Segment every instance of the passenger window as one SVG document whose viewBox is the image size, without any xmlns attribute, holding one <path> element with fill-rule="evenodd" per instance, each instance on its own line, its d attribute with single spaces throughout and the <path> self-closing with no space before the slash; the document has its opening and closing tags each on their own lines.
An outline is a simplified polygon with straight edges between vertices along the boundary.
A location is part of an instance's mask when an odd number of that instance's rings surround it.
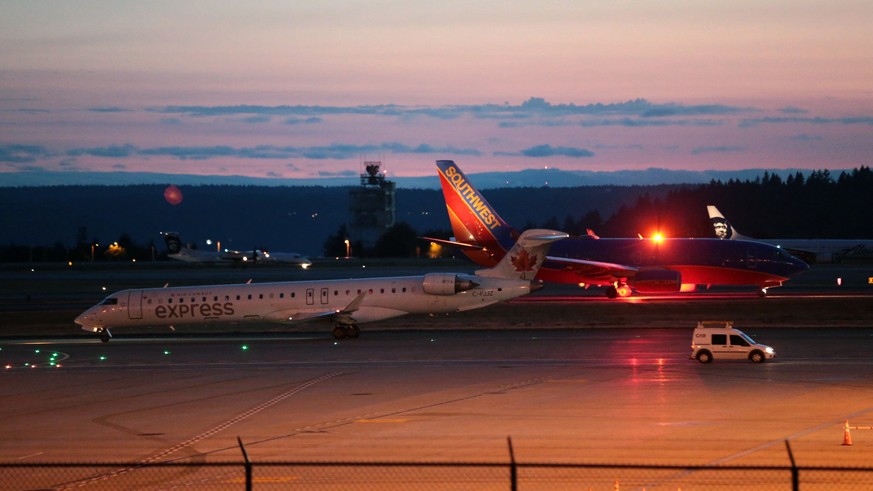
<svg viewBox="0 0 873 491">
<path fill-rule="evenodd" d="M 711 337 L 711 344 L 714 345 L 727 345 L 727 335 L 723 334 L 712 334 Z"/>
<path fill-rule="evenodd" d="M 748 347 L 749 343 L 744 339 L 740 336 L 736 335 L 730 335 L 731 345 L 738 346 L 743 346 Z"/>
</svg>

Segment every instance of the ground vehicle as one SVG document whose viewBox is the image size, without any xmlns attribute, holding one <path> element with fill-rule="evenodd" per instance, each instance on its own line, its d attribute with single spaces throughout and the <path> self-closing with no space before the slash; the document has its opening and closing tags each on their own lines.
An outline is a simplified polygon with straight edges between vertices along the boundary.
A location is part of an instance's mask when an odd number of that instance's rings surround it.
<svg viewBox="0 0 873 491">
<path fill-rule="evenodd" d="M 702 363 L 709 363 L 715 359 L 735 360 L 747 359 L 755 363 L 760 363 L 775 356 L 775 350 L 769 346 L 757 343 L 741 331 L 733 328 L 733 323 L 729 321 L 700 321 L 694 330 L 691 347 L 691 359 L 696 359 Z"/>
</svg>

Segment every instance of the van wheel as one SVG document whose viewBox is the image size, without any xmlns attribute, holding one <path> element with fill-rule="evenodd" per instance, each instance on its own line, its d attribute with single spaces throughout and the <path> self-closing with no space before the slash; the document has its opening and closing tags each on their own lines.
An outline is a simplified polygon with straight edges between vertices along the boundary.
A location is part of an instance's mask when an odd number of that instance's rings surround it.
<svg viewBox="0 0 873 491">
<path fill-rule="evenodd" d="M 757 351 L 757 350 L 750 353 L 749 358 L 753 363 L 759 363 L 764 362 L 765 358 L 764 354 L 760 351 Z"/>
<path fill-rule="evenodd" d="M 712 360 L 712 356 L 710 352 L 706 351 L 700 351 L 697 356 L 697 360 L 701 363 L 705 363 L 703 364 L 710 363 Z"/>
</svg>

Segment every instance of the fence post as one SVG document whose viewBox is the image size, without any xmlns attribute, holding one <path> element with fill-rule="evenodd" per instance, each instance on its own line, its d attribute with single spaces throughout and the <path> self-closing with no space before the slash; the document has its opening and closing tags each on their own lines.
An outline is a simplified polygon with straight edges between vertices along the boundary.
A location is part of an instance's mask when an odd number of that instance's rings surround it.
<svg viewBox="0 0 873 491">
<path fill-rule="evenodd" d="M 246 491 L 252 491 L 252 466 L 240 437 L 237 437 L 238 443 L 244 458 L 245 478 L 245 487 Z"/>
<path fill-rule="evenodd" d="M 513 448 L 512 444 L 511 437 L 507 437 L 508 445 L 510 460 L 510 469 L 511 491 L 517 491 L 517 471 Z"/>
<path fill-rule="evenodd" d="M 792 484 L 792 490 L 799 491 L 799 469 L 797 468 L 795 460 L 788 440 L 785 440 L 785 443 L 789 458 L 791 466 Z"/>
</svg>

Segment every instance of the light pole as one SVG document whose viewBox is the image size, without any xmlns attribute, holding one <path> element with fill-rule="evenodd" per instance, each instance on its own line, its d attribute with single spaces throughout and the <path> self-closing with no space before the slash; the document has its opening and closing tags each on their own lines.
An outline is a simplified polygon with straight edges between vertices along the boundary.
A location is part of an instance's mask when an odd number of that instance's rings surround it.
<svg viewBox="0 0 873 491">
<path fill-rule="evenodd" d="M 344 242 L 346 249 L 346 253 L 345 258 L 348 259 L 349 259 L 350 255 L 350 243 L 349 239 L 345 239 Z"/>
</svg>

